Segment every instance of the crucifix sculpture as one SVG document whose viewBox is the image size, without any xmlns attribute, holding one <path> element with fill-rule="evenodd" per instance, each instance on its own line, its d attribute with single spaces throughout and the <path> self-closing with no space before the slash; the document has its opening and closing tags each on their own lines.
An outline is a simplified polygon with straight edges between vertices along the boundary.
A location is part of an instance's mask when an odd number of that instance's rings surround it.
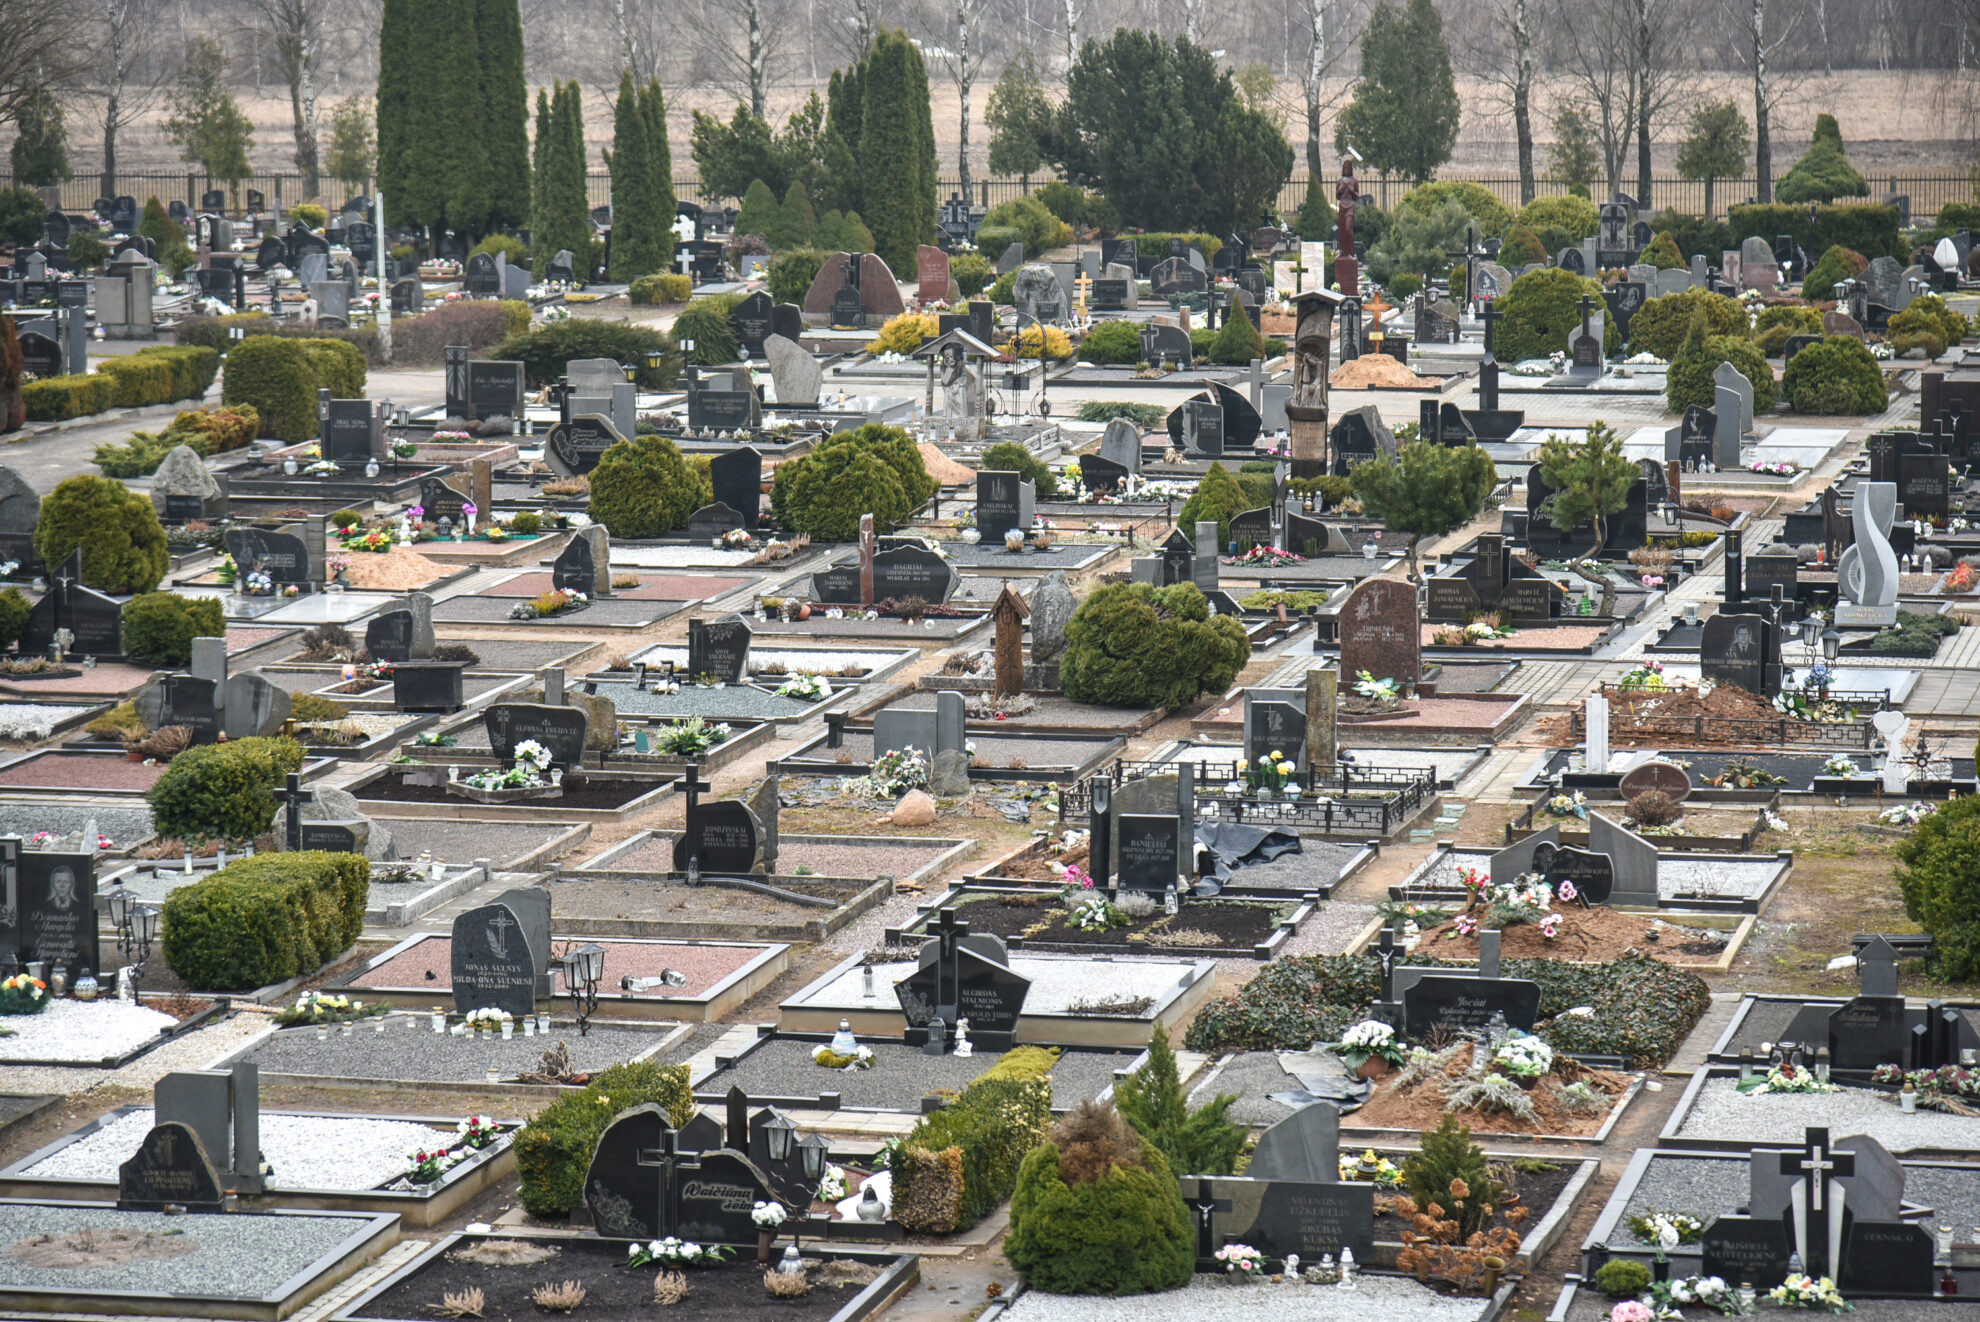
<svg viewBox="0 0 1980 1322">
<path fill-rule="evenodd" d="M 862 607 L 870 607 L 874 600 L 874 560 L 877 542 L 872 513 L 861 514 L 858 529 L 860 593 Z"/>
<path fill-rule="evenodd" d="M 662 1129 L 659 1148 L 636 1151 L 635 1162 L 639 1166 L 660 1171 L 658 1208 L 660 1221 L 657 1234 L 664 1237 L 676 1235 L 679 1227 L 680 1172 L 700 1169 L 699 1158 L 688 1159 L 679 1152 L 677 1131 L 670 1127 Z"/>
<path fill-rule="evenodd" d="M 1381 980 L 1381 999 L 1385 1002 L 1391 1002 L 1395 999 L 1394 984 L 1395 967 L 1405 952 L 1396 945 L 1394 927 L 1385 926 L 1381 929 L 1378 942 L 1373 952 L 1378 961 Z"/>
<path fill-rule="evenodd" d="M 960 938 L 969 934 L 969 923 L 957 919 L 954 908 L 946 906 L 939 911 L 937 921 L 928 928 L 938 939 L 937 988 L 937 1015 L 951 1022 L 956 1018 L 959 999 L 959 971 Z"/>
<path fill-rule="evenodd" d="M 1833 1180 L 1854 1175 L 1854 1154 L 1832 1150 L 1828 1128 L 1806 1128 L 1803 1151 L 1780 1153 L 1779 1173 L 1801 1177 L 1792 1192 L 1791 1206 L 1796 1242 L 1806 1270 L 1811 1276 L 1834 1275 L 1840 1268 L 1846 1190 Z"/>
<path fill-rule="evenodd" d="M 302 827 L 301 808 L 303 804 L 316 802 L 315 791 L 303 789 L 300 776 L 294 772 L 287 775 L 285 787 L 275 792 L 275 797 L 287 807 L 286 848 L 293 853 L 302 850 Z"/>
<path fill-rule="evenodd" d="M 1213 1224 L 1215 1212 L 1234 1210 L 1234 1202 L 1229 1198 L 1220 1199 L 1216 1197 L 1213 1182 L 1200 1177 L 1196 1182 L 1196 1190 L 1189 1202 L 1197 1221 L 1197 1257 L 1203 1260 L 1211 1259 L 1217 1248 L 1214 1237 Z"/>
</svg>

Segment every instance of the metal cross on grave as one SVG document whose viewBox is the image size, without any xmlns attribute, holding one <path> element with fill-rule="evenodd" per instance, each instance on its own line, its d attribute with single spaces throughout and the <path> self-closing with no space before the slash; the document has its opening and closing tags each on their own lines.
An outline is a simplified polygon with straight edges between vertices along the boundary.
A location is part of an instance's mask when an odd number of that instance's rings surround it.
<svg viewBox="0 0 1980 1322">
<path fill-rule="evenodd" d="M 661 1147 L 654 1149 L 642 1149 L 636 1152 L 635 1159 L 637 1165 L 659 1171 L 659 1233 L 662 1237 L 675 1235 L 679 1227 L 679 1206 L 680 1202 L 679 1173 L 700 1169 L 698 1156 L 690 1159 L 679 1152 L 677 1131 L 664 1127 L 661 1137 Z"/>
<path fill-rule="evenodd" d="M 688 845 L 689 858 L 691 862 L 699 855 L 701 845 L 698 808 L 701 793 L 714 789 L 712 782 L 703 781 L 699 776 L 699 763 L 691 760 L 686 766 L 684 774 L 676 783 L 676 788 L 685 798 L 685 812 L 684 835 Z"/>
<path fill-rule="evenodd" d="M 1303 276 L 1309 268 L 1305 267 L 1303 260 L 1303 244 L 1294 249 L 1294 259 L 1290 266 L 1295 278 L 1294 295 L 1304 292 L 1303 285 Z"/>
<path fill-rule="evenodd" d="M 1483 347 L 1485 360 L 1494 360 L 1495 323 L 1506 315 L 1498 309 L 1497 300 L 1486 303 L 1479 315 L 1484 325 Z"/>
<path fill-rule="evenodd" d="M 1583 335 L 1593 334 L 1589 319 L 1596 304 L 1594 299 L 1585 295 L 1575 304 L 1581 312 L 1581 319 L 1580 328 Z"/>
<path fill-rule="evenodd" d="M 1197 1221 L 1197 1255 L 1200 1260 L 1207 1260 L 1213 1257 L 1217 1247 L 1214 1241 L 1213 1224 L 1215 1212 L 1234 1210 L 1233 1200 L 1217 1198 L 1211 1180 L 1199 1178 L 1196 1183 L 1196 1192 L 1189 1202 Z"/>
<path fill-rule="evenodd" d="M 955 1020 L 960 996 L 959 990 L 960 974 L 959 964 L 960 938 L 969 934 L 969 923 L 957 919 L 954 908 L 945 906 L 939 911 L 937 921 L 928 928 L 938 938 L 937 1014 L 952 1024 Z"/>
<path fill-rule="evenodd" d="M 275 797 L 287 807 L 286 848 L 293 853 L 302 850 L 302 826 L 301 809 L 304 804 L 316 802 L 316 793 L 312 790 L 304 790 L 299 774 L 289 773 L 285 787 L 275 792 Z"/>
<path fill-rule="evenodd" d="M 1469 303 L 1475 300 L 1475 268 L 1477 258 L 1485 255 L 1484 249 L 1478 245 L 1475 225 L 1468 225 L 1465 244 L 1461 251 L 1445 253 L 1446 257 L 1454 260 L 1461 257 L 1465 262 L 1465 301 Z"/>
<path fill-rule="evenodd" d="M 1845 1190 L 1832 1182 L 1835 1178 L 1855 1175 L 1853 1153 L 1832 1151 L 1828 1128 L 1806 1128 L 1803 1151 L 1780 1153 L 1779 1173 L 1802 1177 L 1793 1190 L 1791 1207 L 1795 1222 L 1796 1241 L 1809 1274 L 1817 1276 L 1834 1273 L 1840 1261 Z M 1823 1252 L 1817 1261 L 1818 1234 Z"/>
<path fill-rule="evenodd" d="M 1379 940 L 1373 951 L 1379 965 L 1381 982 L 1381 999 L 1385 1002 L 1391 1002 L 1395 999 L 1394 988 L 1394 969 L 1405 952 L 1396 945 L 1394 927 L 1385 926 L 1380 931 Z"/>
</svg>

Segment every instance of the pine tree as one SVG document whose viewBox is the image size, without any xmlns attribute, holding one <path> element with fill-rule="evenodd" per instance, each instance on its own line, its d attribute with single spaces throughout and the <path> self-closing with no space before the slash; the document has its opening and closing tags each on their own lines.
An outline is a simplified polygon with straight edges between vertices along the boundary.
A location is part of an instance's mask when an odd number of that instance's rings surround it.
<svg viewBox="0 0 1980 1322">
<path fill-rule="evenodd" d="M 864 101 L 860 155 L 864 173 L 861 210 L 882 258 L 893 271 L 912 270 L 918 245 L 934 236 L 934 146 L 926 71 L 919 52 L 903 31 L 881 32 L 860 76 Z"/>
<path fill-rule="evenodd" d="M 664 96 L 658 80 L 650 80 L 640 97 L 641 112 L 645 123 L 650 164 L 649 168 L 653 199 L 654 237 L 659 270 L 670 270 L 673 265 L 675 238 L 673 227 L 676 217 L 677 200 L 673 182 L 671 153 Z"/>
<path fill-rule="evenodd" d="M 72 177 L 67 151 L 64 111 L 60 103 L 45 85 L 27 91 L 17 117 L 18 134 L 11 150 L 11 163 L 16 185 L 26 187 L 42 187 L 61 183 Z"/>
<path fill-rule="evenodd" d="M 1189 1107 L 1167 1031 L 1158 1021 L 1150 1038 L 1148 1063 L 1139 1071 L 1115 1083 L 1115 1105 L 1121 1116 L 1151 1145 L 1163 1152 L 1175 1174 L 1225 1175 L 1231 1173 L 1246 1140 L 1246 1129 L 1229 1121 L 1227 1112 L 1238 1096 L 1222 1093 L 1193 1111 Z"/>
<path fill-rule="evenodd" d="M 654 232 L 655 218 L 651 213 L 652 191 L 650 176 L 652 159 L 648 146 L 638 90 L 629 69 L 623 73 L 615 106 L 613 146 L 609 160 L 612 189 L 612 230 L 610 278 L 623 284 L 660 269 Z"/>
<path fill-rule="evenodd" d="M 475 33 L 480 73 L 479 84 L 483 103 L 478 135 L 484 143 L 488 185 L 488 224 L 491 228 L 522 225 L 530 215 L 531 185 L 528 102 L 524 68 L 524 43 L 518 0 L 476 0 Z"/>
<path fill-rule="evenodd" d="M 1374 170 L 1423 182 L 1452 156 L 1461 114 L 1441 19 L 1431 0 L 1406 0 L 1406 8 L 1385 0 L 1373 12 L 1361 39 L 1362 77 L 1353 90 L 1353 99 L 1337 120 L 1336 146 L 1354 146 Z"/>
</svg>

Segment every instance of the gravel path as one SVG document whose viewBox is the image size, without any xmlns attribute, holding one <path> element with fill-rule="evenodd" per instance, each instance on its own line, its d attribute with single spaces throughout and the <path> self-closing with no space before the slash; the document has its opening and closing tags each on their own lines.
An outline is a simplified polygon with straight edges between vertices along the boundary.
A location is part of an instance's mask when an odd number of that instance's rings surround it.
<svg viewBox="0 0 1980 1322">
<path fill-rule="evenodd" d="M 403 1121 L 294 1115 L 263 1111 L 260 1123 L 261 1150 L 272 1171 L 270 1182 L 274 1188 L 360 1191 L 378 1188 L 400 1177 L 409 1167 L 405 1153 L 457 1138 L 453 1131 Z M 119 1165 L 133 1154 L 154 1123 L 154 1110 L 144 1107 L 131 1112 L 57 1152 L 24 1172 L 37 1177 L 116 1181 Z"/>
<path fill-rule="evenodd" d="M 1827 1094 L 1740 1095 L 1732 1078 L 1709 1079 L 1698 1094 L 1679 1131 L 1680 1137 L 1749 1140 L 1755 1143 L 1799 1144 L 1806 1127 L 1827 1126 L 1837 1137 L 1866 1133 L 1897 1154 L 1917 1149 L 1980 1149 L 1980 1117 L 1963 1117 L 1922 1109 L 1909 1116 L 1901 1111 L 1894 1094 L 1854 1088 Z"/>
<path fill-rule="evenodd" d="M 12 1033 L 0 1039 L 0 1061 L 59 1061 L 83 1064 L 118 1056 L 139 1046 L 176 1022 L 170 1014 L 140 1006 L 111 1000 L 85 1003 L 65 998 L 52 1001 L 46 1010 L 34 1015 L 11 1015 L 0 1021 Z"/>
<path fill-rule="evenodd" d="M 516 1036 L 506 1042 L 498 1038 L 473 1039 L 433 1032 L 416 1017 L 392 1016 L 383 1035 L 364 1025 L 347 1038 L 334 1031 L 320 1042 L 312 1028 L 282 1030 L 258 1046 L 249 1057 L 265 1073 L 306 1074 L 412 1082 L 441 1081 L 482 1082 L 491 1064 L 507 1079 L 536 1068 L 545 1050 L 561 1042 L 569 1049 L 574 1068 L 590 1072 L 637 1057 L 657 1045 L 672 1025 L 656 1025 L 651 1031 L 594 1025 L 588 1035 L 580 1037 L 571 1023 L 555 1022 L 549 1038 Z"/>
<path fill-rule="evenodd" d="M 605 950 L 605 992 L 619 996 L 617 982 L 622 975 L 655 976 L 665 967 L 685 974 L 686 984 L 641 994 L 642 998 L 699 997 L 768 948 L 761 945 L 694 945 L 605 939 L 599 942 Z M 352 980 L 352 986 L 363 988 L 428 988 L 443 999 L 451 994 L 451 936 L 433 935 L 389 961 L 367 971 Z"/>
<path fill-rule="evenodd" d="M 1001 1053 L 981 1050 L 966 1058 L 925 1056 L 920 1049 L 882 1041 L 866 1042 L 875 1052 L 874 1068 L 852 1072 L 828 1070 L 813 1063 L 814 1042 L 779 1038 L 760 1046 L 729 1068 L 717 1072 L 697 1086 L 701 1093 L 720 1093 L 737 1083 L 753 1096 L 813 1097 L 823 1092 L 838 1092 L 845 1107 L 914 1112 L 923 1096 L 940 1089 L 960 1089 L 995 1064 Z M 1054 1107 L 1064 1110 L 1111 1087 L 1114 1071 L 1128 1067 L 1139 1053 L 1132 1051 L 1110 1052 L 1066 1051 L 1053 1069 Z"/>
<path fill-rule="evenodd" d="M 1121 1297 L 1062 1296 L 1027 1290 L 1004 1313 L 1011 1322 L 1198 1322 L 1207 1317 L 1223 1322 L 1279 1322 L 1293 1316 L 1304 1322 L 1363 1322 L 1370 1318 L 1406 1319 L 1410 1322 L 1471 1322 L 1482 1314 L 1486 1300 L 1446 1297 L 1407 1278 L 1363 1276 L 1355 1290 L 1299 1284 L 1234 1286 L 1215 1276 L 1200 1273 L 1179 1291 Z"/>
<path fill-rule="evenodd" d="M 185 1236 L 196 1249 L 177 1257 L 96 1268 L 33 1268 L 10 1260 L 6 1269 L 7 1284 L 89 1294 L 104 1291 L 135 1291 L 155 1296 L 258 1298 L 276 1289 L 368 1223 L 365 1219 L 330 1215 L 291 1216 L 237 1215 L 173 1216 L 90 1206 L 0 1205 L 0 1244 L 10 1245 L 39 1234 L 67 1235 L 82 1230 L 128 1229 Z"/>
</svg>

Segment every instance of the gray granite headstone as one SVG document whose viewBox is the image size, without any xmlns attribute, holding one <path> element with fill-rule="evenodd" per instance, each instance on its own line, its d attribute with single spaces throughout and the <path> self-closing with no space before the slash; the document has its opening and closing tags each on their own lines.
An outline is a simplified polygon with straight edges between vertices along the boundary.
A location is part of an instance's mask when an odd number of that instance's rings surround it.
<svg viewBox="0 0 1980 1322">
<path fill-rule="evenodd" d="M 822 367 L 810 352 L 797 343 L 781 335 L 772 334 L 764 342 L 764 353 L 769 363 L 779 406 L 812 409 L 817 406 L 822 382 Z"/>
<path fill-rule="evenodd" d="M 936 694 L 936 728 L 935 751 L 963 752 L 966 742 L 966 701 L 960 692 L 941 690 Z"/>
<path fill-rule="evenodd" d="M 939 798 L 953 798 L 966 796 L 970 792 L 969 757 L 967 753 L 953 749 L 938 750 L 932 759 L 928 779 L 929 794 Z"/>
<path fill-rule="evenodd" d="M 1904 1171 L 1896 1159 L 1873 1137 L 1857 1135 L 1834 1140 L 1833 1151 L 1851 1153 L 1855 1158 L 1855 1174 L 1831 1178 L 1846 1191 L 1845 1206 L 1857 1219 L 1893 1220 L 1898 1217 L 1905 1184 Z M 1799 1153 L 1802 1149 L 1754 1148 L 1749 1167 L 1749 1208 L 1755 1218 L 1783 1216 L 1788 1208 L 1794 1187 L 1804 1177 L 1781 1171 L 1781 1156 Z"/>
<path fill-rule="evenodd" d="M 372 861 L 391 861 L 399 858 L 393 836 L 387 824 L 366 816 L 354 795 L 341 788 L 319 785 L 312 787 L 315 798 L 302 804 L 301 816 L 306 834 L 312 822 L 335 822 L 352 833 L 352 852 L 362 853 Z M 278 846 L 287 839 L 288 806 L 278 807 L 271 829 Z M 312 847 L 306 835 L 305 848 Z"/>
<path fill-rule="evenodd" d="M 777 871 L 778 838 L 780 803 L 780 777 L 767 776 L 747 801 L 760 826 L 760 851 L 765 872 L 773 874 Z"/>
<path fill-rule="evenodd" d="M 1248 1178 L 1316 1183 L 1339 1182 L 1339 1108 L 1330 1102 L 1315 1102 L 1274 1123 L 1259 1136 L 1246 1174 Z"/>
<path fill-rule="evenodd" d="M 1511 884 L 1521 875 L 1534 871 L 1534 855 L 1543 845 L 1558 849 L 1560 841 L 1559 826 L 1550 826 L 1497 851 L 1490 858 L 1489 871 L 1491 883 L 1496 886 Z"/>
<path fill-rule="evenodd" d="M 1099 448 L 1099 456 L 1119 465 L 1132 474 L 1139 474 L 1142 457 L 1141 431 L 1132 420 L 1117 417 L 1109 421 L 1102 436 Z"/>
<path fill-rule="evenodd" d="M 1749 435 L 1753 433 L 1755 424 L 1754 403 L 1754 390 L 1752 384 L 1739 369 L 1729 362 L 1722 362 L 1715 368 L 1713 376 L 1715 387 L 1731 391 L 1739 396 L 1740 404 L 1739 420 L 1742 432 Z"/>
<path fill-rule="evenodd" d="M 396 662 L 432 658 L 437 643 L 432 621 L 433 599 L 429 593 L 412 592 L 368 621 L 366 632 L 366 647 L 375 660 Z"/>
<path fill-rule="evenodd" d="M 898 750 L 914 748 L 931 757 L 937 750 L 937 713 L 931 710 L 888 708 L 875 713 L 873 721 L 873 750 L 876 758 Z"/>
<path fill-rule="evenodd" d="M 1659 859 L 1655 845 L 1599 812 L 1591 811 L 1589 815 L 1590 852 L 1609 855 L 1613 868 L 1614 883 L 1608 902 L 1613 905 L 1634 905 L 1655 908 L 1659 901 L 1658 877 Z"/>
</svg>

